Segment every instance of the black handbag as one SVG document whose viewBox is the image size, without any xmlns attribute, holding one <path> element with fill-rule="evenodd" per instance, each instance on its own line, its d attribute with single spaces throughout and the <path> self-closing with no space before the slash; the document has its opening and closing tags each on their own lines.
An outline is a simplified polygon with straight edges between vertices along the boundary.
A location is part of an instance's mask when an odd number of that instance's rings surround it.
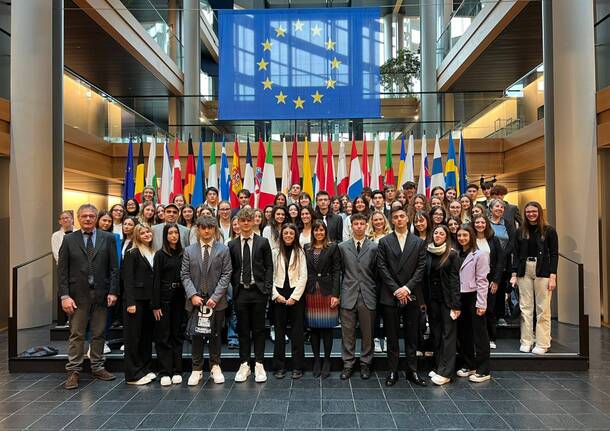
<svg viewBox="0 0 610 431">
<path fill-rule="evenodd" d="M 191 339 L 194 337 L 201 337 L 208 338 L 216 335 L 215 321 L 214 316 L 214 310 L 211 308 L 205 305 L 202 307 L 194 307 L 187 324 L 186 331 L 186 338 Z"/>
<path fill-rule="evenodd" d="M 513 320 L 518 319 L 521 313 L 519 302 L 519 292 L 517 287 L 513 287 L 508 294 L 508 298 L 506 302 L 505 311 L 505 315 L 509 318 Z"/>
</svg>

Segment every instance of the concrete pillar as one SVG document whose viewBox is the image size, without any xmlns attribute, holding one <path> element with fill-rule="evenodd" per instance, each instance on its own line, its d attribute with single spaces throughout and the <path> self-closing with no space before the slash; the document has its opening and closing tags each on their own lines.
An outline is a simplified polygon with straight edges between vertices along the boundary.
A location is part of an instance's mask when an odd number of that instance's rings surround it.
<svg viewBox="0 0 610 431">
<path fill-rule="evenodd" d="M 383 17 L 383 21 L 384 53 L 384 60 L 387 61 L 393 57 L 393 52 L 392 47 L 393 49 L 392 26 L 392 13 L 389 13 Z"/>
<path fill-rule="evenodd" d="M 552 3 L 553 50 L 555 165 L 555 177 L 556 227 L 558 232 L 560 252 L 570 258 L 583 263 L 585 271 L 585 312 L 589 314 L 590 325 L 600 326 L 600 288 L 598 220 L 598 176 L 596 132 L 596 102 L 594 36 L 594 9 L 592 1 L 576 2 L 569 0 L 559 0 Z M 564 259 L 560 259 L 557 294 L 558 304 L 558 317 L 561 322 L 578 323 L 576 268 Z M 588 198 L 583 205 L 574 205 L 583 192 Z"/>
<path fill-rule="evenodd" d="M 53 3 L 47 0 L 14 1 L 11 7 L 11 119 L 10 178 L 10 265 L 13 267 L 40 256 L 50 251 L 51 221 L 57 218 L 53 210 Z M 27 328 L 50 324 L 55 302 L 52 285 L 54 268 L 51 256 L 23 268 L 19 273 L 18 302 L 18 328 Z"/>
<path fill-rule="evenodd" d="M 397 50 L 403 49 L 404 47 L 405 41 L 405 37 L 404 33 L 405 33 L 404 25 L 405 15 L 403 14 L 397 14 L 396 16 L 395 14 L 396 24 L 396 28 Z"/>
<path fill-rule="evenodd" d="M 420 25 L 421 43 L 420 47 L 421 55 L 421 88 L 422 92 L 435 92 L 437 89 L 436 66 L 437 6 L 437 0 L 421 0 L 420 5 Z M 421 101 L 421 109 L 420 120 L 427 122 L 439 121 L 439 114 L 438 103 L 436 94 L 422 94 Z M 423 125 L 430 135 L 432 130 L 437 130 L 438 124 Z"/>
<path fill-rule="evenodd" d="M 200 92 L 200 81 L 201 59 L 199 22 L 200 16 L 200 5 L 199 0 L 184 0 L 183 27 L 184 65 L 184 93 L 188 96 L 196 96 L 198 97 L 185 97 L 183 105 L 183 124 L 189 125 L 182 130 L 183 139 L 187 139 L 190 133 L 193 137 L 194 142 L 198 142 L 200 135 L 200 127 L 195 125 L 200 124 L 200 102 L 199 98 Z"/>
</svg>

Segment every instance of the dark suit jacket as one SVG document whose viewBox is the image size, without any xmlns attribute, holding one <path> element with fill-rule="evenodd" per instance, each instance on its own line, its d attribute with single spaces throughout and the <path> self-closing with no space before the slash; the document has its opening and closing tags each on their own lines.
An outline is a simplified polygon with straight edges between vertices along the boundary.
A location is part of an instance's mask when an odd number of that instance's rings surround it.
<svg viewBox="0 0 610 431">
<path fill-rule="evenodd" d="M 339 297 L 340 291 L 341 263 L 341 259 L 337 244 L 331 242 L 328 247 L 322 249 L 318 261 L 318 265 L 315 265 L 313 259 L 313 249 L 309 243 L 305 247 L 305 254 L 307 263 L 308 275 L 306 287 L 306 292 L 313 292 L 317 282 L 321 290 L 324 295 L 331 295 L 335 297 Z"/>
<path fill-rule="evenodd" d="M 343 240 L 343 216 L 333 214 L 330 209 L 326 216 L 326 223 L 328 230 L 328 235 L 330 240 L 338 243 Z M 316 211 L 316 215 L 317 219 L 323 220 L 323 215 L 318 211 Z"/>
<path fill-rule="evenodd" d="M 507 202 L 505 202 L 505 209 L 503 218 L 514 228 L 517 229 L 517 222 L 520 226 L 522 223 L 522 219 L 520 211 L 519 213 L 519 208 L 515 205 L 510 204 Z"/>
<path fill-rule="evenodd" d="M 148 260 L 140 252 L 138 248 L 133 248 L 126 252 L 122 268 L 123 276 L 124 298 L 124 307 L 135 305 L 135 301 L 140 300 L 152 300 L 154 285 L 154 271 Z"/>
<path fill-rule="evenodd" d="M 251 247 L 252 271 L 253 276 L 256 286 L 263 295 L 270 295 L 273 285 L 273 262 L 271 248 L 267 239 L 258 235 L 254 235 Z M 242 270 L 242 260 L 241 237 L 237 237 L 228 243 L 232 267 L 231 286 L 232 284 L 232 297 L 235 301 L 239 294 L 239 290 L 240 278 Z"/>
<path fill-rule="evenodd" d="M 356 305 L 359 294 L 362 294 L 363 300 L 369 310 L 375 310 L 378 296 L 377 289 L 378 285 L 377 281 L 377 244 L 367 238 L 362 242 L 360 254 L 357 253 L 355 242 L 351 239 L 338 244 L 341 260 L 343 279 L 341 285 L 341 307 L 347 309 L 353 309 Z"/>
<path fill-rule="evenodd" d="M 445 264 L 441 266 L 439 273 L 444 303 L 449 308 L 459 310 L 460 308 L 460 289 L 459 272 L 461 263 L 458 252 L 454 250 L 452 250 Z M 432 255 L 427 252 L 426 267 L 426 300 L 429 301 L 430 297 L 430 291 L 432 287 L 430 281 L 430 277 L 432 269 Z"/>
<path fill-rule="evenodd" d="M 504 250 L 503 250 L 499 239 L 493 236 L 488 242 L 490 247 L 490 271 L 487 277 L 490 282 L 494 282 L 498 284 L 502 281 L 506 263 L 506 259 Z"/>
<path fill-rule="evenodd" d="M 545 228 L 544 237 L 536 230 L 536 239 L 538 251 L 536 266 L 536 277 L 548 277 L 552 274 L 557 274 L 558 260 L 559 256 L 558 247 L 558 236 L 556 230 L 550 225 Z M 528 255 L 528 239 L 518 232 L 514 251 L 513 270 L 519 277 L 523 277 L 525 273 L 526 262 Z"/>
<path fill-rule="evenodd" d="M 82 232 L 79 230 L 65 236 L 60 250 L 57 268 L 59 285 L 58 292 L 59 297 L 69 295 L 78 305 L 91 303 L 90 290 L 88 279 L 88 262 Z M 108 294 L 118 295 L 119 287 L 119 275 L 116 244 L 114 234 L 97 229 L 93 258 L 95 303 L 100 304 L 106 304 L 106 298 Z"/>
<path fill-rule="evenodd" d="M 403 251 L 401 251 L 399 240 L 394 232 L 379 240 L 377 262 L 382 284 L 380 304 L 390 306 L 398 306 L 400 302 L 394 297 L 394 292 L 405 285 L 415 297 L 415 302 L 419 305 L 424 304 L 423 285 L 423 280 L 426 262 L 426 243 L 412 234 L 408 234 Z"/>
</svg>

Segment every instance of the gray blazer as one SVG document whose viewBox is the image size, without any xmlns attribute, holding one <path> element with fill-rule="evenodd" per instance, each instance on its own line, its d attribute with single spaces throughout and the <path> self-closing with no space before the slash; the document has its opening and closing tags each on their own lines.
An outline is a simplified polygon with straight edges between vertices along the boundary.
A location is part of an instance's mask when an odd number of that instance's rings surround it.
<svg viewBox="0 0 610 431">
<path fill-rule="evenodd" d="M 349 309 L 353 309 L 356 305 L 358 294 L 361 293 L 366 307 L 370 310 L 375 310 L 377 302 L 377 271 L 376 267 L 377 251 L 378 245 L 367 238 L 362 242 L 360 254 L 357 254 L 356 246 L 354 241 L 350 239 L 339 244 L 338 247 L 340 252 L 343 276 L 340 292 L 340 300 L 341 308 Z"/>
<path fill-rule="evenodd" d="M 201 278 L 204 273 L 202 253 L 200 243 L 196 243 L 189 246 L 184 250 L 183 255 L 181 273 L 181 277 L 187 300 L 185 309 L 190 312 L 192 311 L 192 304 L 190 299 L 193 295 L 198 294 L 204 297 L 214 300 L 217 304 L 215 309 L 219 311 L 223 310 L 227 308 L 227 301 L 226 297 L 231 278 L 232 270 L 231 260 L 228 247 L 218 241 L 214 241 L 210 254 L 207 273 L 208 283 L 208 292 L 201 292 L 200 289 Z"/>
<path fill-rule="evenodd" d="M 163 244 L 163 230 L 166 223 L 161 223 L 154 225 L 151 229 L 153 236 L 153 243 L 152 245 L 155 252 L 161 249 Z M 183 249 L 189 246 L 190 242 L 191 231 L 186 227 L 182 225 L 177 224 L 180 234 L 180 238 Z"/>
</svg>

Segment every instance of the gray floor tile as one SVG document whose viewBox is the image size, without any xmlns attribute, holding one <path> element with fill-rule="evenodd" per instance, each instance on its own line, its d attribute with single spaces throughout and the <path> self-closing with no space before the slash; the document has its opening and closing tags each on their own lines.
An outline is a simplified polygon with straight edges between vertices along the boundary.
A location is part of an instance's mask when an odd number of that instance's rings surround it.
<svg viewBox="0 0 610 431">
<path fill-rule="evenodd" d="M 585 429 L 584 425 L 578 421 L 571 415 L 559 414 L 539 414 L 538 417 L 545 426 L 550 429 L 555 430 L 576 430 Z"/>
<path fill-rule="evenodd" d="M 509 415 L 500 415 L 513 429 L 526 430 L 539 429 L 543 429 L 547 427 L 542 423 L 538 417 L 534 415 L 522 414 L 511 414 Z"/>
<path fill-rule="evenodd" d="M 322 399 L 352 399 L 352 392 L 350 387 L 346 388 L 322 388 Z"/>
<path fill-rule="evenodd" d="M 254 413 L 286 413 L 288 408 L 289 401 L 281 399 L 261 399 L 260 396 L 254 408 Z"/>
<path fill-rule="evenodd" d="M 361 429 L 391 429 L 395 428 L 395 423 L 392 415 L 388 414 L 374 414 L 368 413 L 360 414 L 360 412 L 357 416 L 359 425 Z"/>
<path fill-rule="evenodd" d="M 312 400 L 303 399 L 305 400 L 290 400 L 288 407 L 288 414 L 297 413 L 305 413 L 309 412 L 316 413 L 321 413 L 321 400 L 314 399 Z"/>
<path fill-rule="evenodd" d="M 147 414 L 115 414 L 108 419 L 102 426 L 101 429 L 116 430 L 132 430 L 136 429 L 139 424 L 146 418 Z"/>
<path fill-rule="evenodd" d="M 26 428 L 35 422 L 42 417 L 42 415 L 28 414 L 24 415 L 14 414 L 4 419 L 0 423 L 0 429 L 10 430 L 15 429 L 21 430 Z"/>
<path fill-rule="evenodd" d="M 451 429 L 472 429 L 469 423 L 463 415 L 459 414 L 429 414 L 428 417 L 434 429 L 444 429 L 442 430 Z"/>
<path fill-rule="evenodd" d="M 428 414 L 435 413 L 460 413 L 457 407 L 453 401 L 437 400 L 421 400 L 421 403 L 424 409 Z"/>
<path fill-rule="evenodd" d="M 355 408 L 353 400 L 342 400 L 326 399 L 322 399 L 322 413 L 355 413 Z"/>
<path fill-rule="evenodd" d="M 354 401 L 356 412 L 359 413 L 380 413 L 389 412 L 389 408 L 386 400 L 369 399 L 365 400 L 361 399 L 357 399 Z"/>
<path fill-rule="evenodd" d="M 29 427 L 29 429 L 38 430 L 50 430 L 48 431 L 60 430 L 63 428 L 75 418 L 76 418 L 77 414 L 73 414 L 57 415 L 46 415 L 41 417 Z"/>
<path fill-rule="evenodd" d="M 381 399 L 385 399 L 384 392 L 380 389 L 352 389 L 353 397 L 355 399 L 361 399 L 370 400 L 375 399 L 379 400 Z"/>
<path fill-rule="evenodd" d="M 250 417 L 250 414 L 224 413 L 219 413 L 215 418 L 210 428 L 247 428 Z"/>
<path fill-rule="evenodd" d="M 247 428 L 265 428 L 269 429 L 276 428 L 283 428 L 285 419 L 285 414 L 261 413 L 256 413 L 251 415 L 250 421 Z"/>
<path fill-rule="evenodd" d="M 573 417 L 585 426 L 586 429 L 603 429 L 607 430 L 610 429 L 610 418 L 604 414 L 574 414 Z"/>
<path fill-rule="evenodd" d="M 81 415 L 77 417 L 64 428 L 67 430 L 90 430 L 97 429 L 103 425 L 110 417 L 110 415 L 104 414 L 96 414 L 94 415 Z"/>
<path fill-rule="evenodd" d="M 138 428 L 172 428 L 180 418 L 181 414 L 178 413 L 174 414 L 163 413 L 165 414 L 157 413 L 150 413 L 142 422 Z"/>
<path fill-rule="evenodd" d="M 392 414 L 426 414 L 420 401 L 416 400 L 387 400 L 388 404 Z"/>
<path fill-rule="evenodd" d="M 492 406 L 498 414 L 527 414 L 531 413 L 524 404 L 516 400 L 512 401 L 508 400 L 506 401 L 493 403 Z"/>
<path fill-rule="evenodd" d="M 256 399 L 238 399 L 234 400 L 226 399 L 220 410 L 220 413 L 251 413 L 253 410 L 256 403 Z"/>
<path fill-rule="evenodd" d="M 317 429 L 321 428 L 322 418 L 322 414 L 312 413 L 289 413 L 286 418 L 284 425 L 286 429 Z"/>
<path fill-rule="evenodd" d="M 510 427 L 500 416 L 493 414 L 465 414 L 464 416 L 472 428 L 477 429 L 510 429 Z"/>
<path fill-rule="evenodd" d="M 396 388 L 389 390 L 384 390 L 385 398 L 389 400 L 391 399 L 402 400 L 417 400 L 418 398 L 415 391 L 410 388 Z"/>
<path fill-rule="evenodd" d="M 475 401 L 465 400 L 456 400 L 454 402 L 462 414 L 495 414 L 495 410 L 493 408 L 491 404 L 486 401 L 482 400 Z"/>
<path fill-rule="evenodd" d="M 351 429 L 358 428 L 357 416 L 354 414 L 344 414 L 326 413 L 322 415 L 322 428 L 327 429 L 329 428 L 334 429 L 338 428 L 345 429 Z"/>
<path fill-rule="evenodd" d="M 431 427 L 431 422 L 426 414 L 393 414 L 394 420 L 398 429 L 422 429 Z"/>
<path fill-rule="evenodd" d="M 204 429 L 209 428 L 213 421 L 216 415 L 214 414 L 201 414 L 189 413 L 187 414 L 183 414 L 174 426 L 174 428 L 187 429 Z"/>
</svg>

